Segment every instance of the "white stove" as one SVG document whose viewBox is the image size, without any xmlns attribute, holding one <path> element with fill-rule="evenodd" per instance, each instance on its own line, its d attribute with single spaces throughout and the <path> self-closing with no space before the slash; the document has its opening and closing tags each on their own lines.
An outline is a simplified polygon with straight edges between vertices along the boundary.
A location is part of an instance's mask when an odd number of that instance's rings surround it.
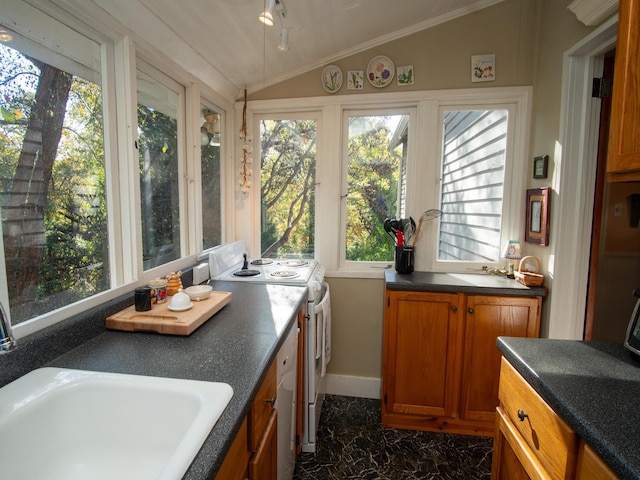
<svg viewBox="0 0 640 480">
<path fill-rule="evenodd" d="M 313 259 L 262 259 L 249 260 L 245 243 L 241 240 L 216 247 L 209 255 L 210 276 L 212 280 L 253 282 L 266 284 L 297 285 L 306 285 L 309 289 L 305 327 L 304 360 L 305 376 L 304 395 L 304 432 L 302 442 L 302 451 L 309 452 L 316 452 L 316 434 L 324 398 L 326 369 L 331 357 L 331 314 L 329 285 L 324 282 L 325 268 Z M 288 431 L 281 434 L 289 436 Z"/>
<path fill-rule="evenodd" d="M 210 276 L 212 280 L 237 281 L 264 283 L 280 283 L 286 285 L 306 285 L 309 289 L 309 300 L 313 301 L 321 291 L 325 270 L 315 259 L 275 259 L 263 258 L 251 260 L 247 258 L 245 241 L 237 241 L 222 245 L 214 250 L 209 255 Z"/>
</svg>

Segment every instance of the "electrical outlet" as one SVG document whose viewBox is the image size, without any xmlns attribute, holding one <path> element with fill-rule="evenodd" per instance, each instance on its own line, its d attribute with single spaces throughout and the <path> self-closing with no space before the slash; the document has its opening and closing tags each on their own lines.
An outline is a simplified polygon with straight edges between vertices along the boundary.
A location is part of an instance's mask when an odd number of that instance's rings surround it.
<svg viewBox="0 0 640 480">
<path fill-rule="evenodd" d="M 193 268 L 193 285 L 197 285 L 202 283 L 209 279 L 209 267 L 208 263 L 201 263 Z"/>
<path fill-rule="evenodd" d="M 622 216 L 623 211 L 623 207 L 622 203 L 615 203 L 614 206 L 613 214 L 615 217 L 619 217 Z"/>
</svg>

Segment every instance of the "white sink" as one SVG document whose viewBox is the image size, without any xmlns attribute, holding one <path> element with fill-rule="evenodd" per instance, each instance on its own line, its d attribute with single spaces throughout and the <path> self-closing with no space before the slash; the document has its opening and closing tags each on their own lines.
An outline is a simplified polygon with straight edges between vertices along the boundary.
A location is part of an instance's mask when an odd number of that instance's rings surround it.
<svg viewBox="0 0 640 480">
<path fill-rule="evenodd" d="M 3 479 L 93 479 L 181 479 L 233 395 L 233 391 L 229 384 L 54 368 L 42 368 L 33 371 L 0 389 L 0 462 Z"/>
</svg>

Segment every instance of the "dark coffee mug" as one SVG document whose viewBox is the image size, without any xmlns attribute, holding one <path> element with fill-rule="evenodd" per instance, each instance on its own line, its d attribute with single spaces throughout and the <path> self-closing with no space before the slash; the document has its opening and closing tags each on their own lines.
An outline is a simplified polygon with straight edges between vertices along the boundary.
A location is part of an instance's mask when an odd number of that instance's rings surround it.
<svg viewBox="0 0 640 480">
<path fill-rule="evenodd" d="M 411 274 L 414 270 L 414 248 L 407 246 L 395 246 L 395 268 L 398 273 L 405 274 Z"/>
<path fill-rule="evenodd" d="M 136 311 L 147 311 L 151 310 L 151 287 L 140 287 L 135 289 L 135 298 L 134 302 Z"/>
</svg>

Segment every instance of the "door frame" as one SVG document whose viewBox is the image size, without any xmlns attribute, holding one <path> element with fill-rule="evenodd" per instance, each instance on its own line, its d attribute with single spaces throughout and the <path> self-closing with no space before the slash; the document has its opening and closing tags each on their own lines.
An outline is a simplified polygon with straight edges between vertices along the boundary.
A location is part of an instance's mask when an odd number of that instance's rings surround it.
<svg viewBox="0 0 640 480">
<path fill-rule="evenodd" d="M 552 234 L 555 238 L 549 260 L 550 284 L 547 337 L 551 338 L 583 340 L 589 273 L 589 261 L 597 163 L 600 101 L 591 97 L 592 79 L 601 74 L 604 62 L 604 54 L 616 46 L 618 16 L 614 15 L 584 39 L 565 52 L 563 60 L 562 90 L 559 139 L 555 146 L 554 158 L 560 174 L 555 177 L 553 188 L 556 193 L 556 211 L 553 219 Z"/>
</svg>

